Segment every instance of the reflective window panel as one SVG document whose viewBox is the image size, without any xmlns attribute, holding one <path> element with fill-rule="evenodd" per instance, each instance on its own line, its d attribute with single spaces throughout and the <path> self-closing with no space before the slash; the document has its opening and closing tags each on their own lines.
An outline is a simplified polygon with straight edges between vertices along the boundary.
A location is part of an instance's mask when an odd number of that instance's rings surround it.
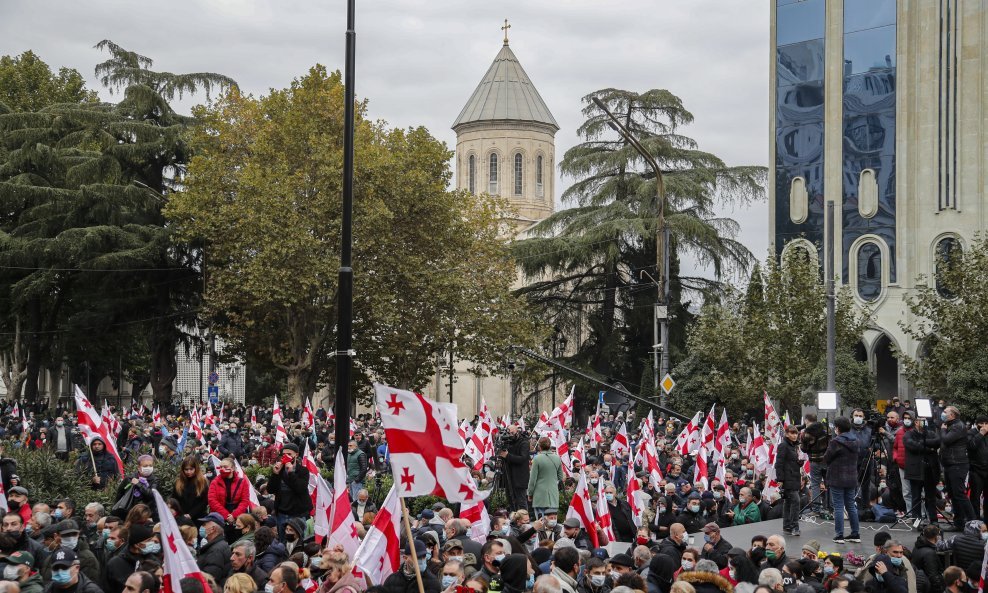
<svg viewBox="0 0 988 593">
<path fill-rule="evenodd" d="M 782 46 L 807 40 L 823 38 L 825 29 L 825 0 L 804 0 L 777 7 L 776 46 Z"/>
</svg>

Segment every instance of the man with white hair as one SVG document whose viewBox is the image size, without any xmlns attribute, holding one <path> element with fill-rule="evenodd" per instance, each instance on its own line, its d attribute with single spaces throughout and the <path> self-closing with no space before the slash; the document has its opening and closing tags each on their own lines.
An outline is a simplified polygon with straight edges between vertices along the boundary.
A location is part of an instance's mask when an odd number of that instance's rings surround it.
<svg viewBox="0 0 988 593">
<path fill-rule="evenodd" d="M 781 571 L 782 568 L 789 559 L 786 554 L 786 541 L 781 535 L 772 535 L 767 538 L 765 549 L 765 555 L 766 557 L 761 566 L 763 570 L 767 568 L 774 568 Z"/>
<path fill-rule="evenodd" d="M 760 573 L 758 579 L 758 585 L 761 586 L 763 585 L 769 587 L 774 593 L 782 593 L 784 589 L 783 584 L 783 577 L 780 570 L 773 568 L 764 568 Z"/>
<path fill-rule="evenodd" d="M 562 593 L 562 588 L 559 581 L 556 577 L 549 574 L 543 574 L 536 579 L 534 587 L 534 593 Z"/>
</svg>

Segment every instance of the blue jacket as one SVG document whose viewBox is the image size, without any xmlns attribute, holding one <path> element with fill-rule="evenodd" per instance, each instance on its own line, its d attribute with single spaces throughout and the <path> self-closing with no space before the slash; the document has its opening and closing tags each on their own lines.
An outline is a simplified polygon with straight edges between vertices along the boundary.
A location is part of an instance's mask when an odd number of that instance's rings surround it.
<svg viewBox="0 0 988 593">
<path fill-rule="evenodd" d="M 831 440 L 824 456 L 824 460 L 828 467 L 825 483 L 828 487 L 845 488 L 853 488 L 857 486 L 858 480 L 857 468 L 858 464 L 858 442 L 852 432 L 839 434 Z"/>
</svg>

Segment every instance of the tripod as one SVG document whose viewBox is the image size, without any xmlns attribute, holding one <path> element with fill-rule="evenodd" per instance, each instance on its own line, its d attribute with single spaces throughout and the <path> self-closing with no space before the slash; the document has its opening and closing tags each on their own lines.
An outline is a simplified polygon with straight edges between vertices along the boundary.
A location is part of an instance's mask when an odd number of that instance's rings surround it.
<svg viewBox="0 0 988 593">
<path fill-rule="evenodd" d="M 862 506 L 871 504 L 870 496 L 865 496 L 866 492 L 870 492 L 870 488 L 865 492 L 864 486 L 872 477 L 873 472 L 877 475 L 878 469 L 874 454 L 881 452 L 886 460 L 891 459 L 885 439 L 879 431 L 880 426 L 873 426 L 872 437 L 868 447 L 868 457 L 858 485 L 858 491 L 861 495 Z M 890 531 L 911 531 L 919 526 L 921 519 L 910 516 L 911 508 L 907 508 L 902 517 L 896 516 L 896 520 L 892 523 L 888 523 Z M 891 477 L 889 472 L 886 476 L 886 483 Z M 915 519 L 911 521 L 907 519 Z"/>
</svg>

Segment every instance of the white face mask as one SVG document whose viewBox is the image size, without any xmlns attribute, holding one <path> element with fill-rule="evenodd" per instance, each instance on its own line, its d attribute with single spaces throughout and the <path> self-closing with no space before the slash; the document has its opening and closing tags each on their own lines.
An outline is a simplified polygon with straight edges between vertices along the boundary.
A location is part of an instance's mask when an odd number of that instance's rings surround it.
<svg viewBox="0 0 988 593">
<path fill-rule="evenodd" d="M 13 581 L 17 581 L 19 578 L 19 565 L 9 565 L 4 567 L 3 574 L 4 580 Z"/>
<path fill-rule="evenodd" d="M 153 472 L 154 469 L 153 466 L 142 466 L 141 468 L 140 466 L 140 471 L 141 475 L 145 477 L 150 476 Z"/>
</svg>

